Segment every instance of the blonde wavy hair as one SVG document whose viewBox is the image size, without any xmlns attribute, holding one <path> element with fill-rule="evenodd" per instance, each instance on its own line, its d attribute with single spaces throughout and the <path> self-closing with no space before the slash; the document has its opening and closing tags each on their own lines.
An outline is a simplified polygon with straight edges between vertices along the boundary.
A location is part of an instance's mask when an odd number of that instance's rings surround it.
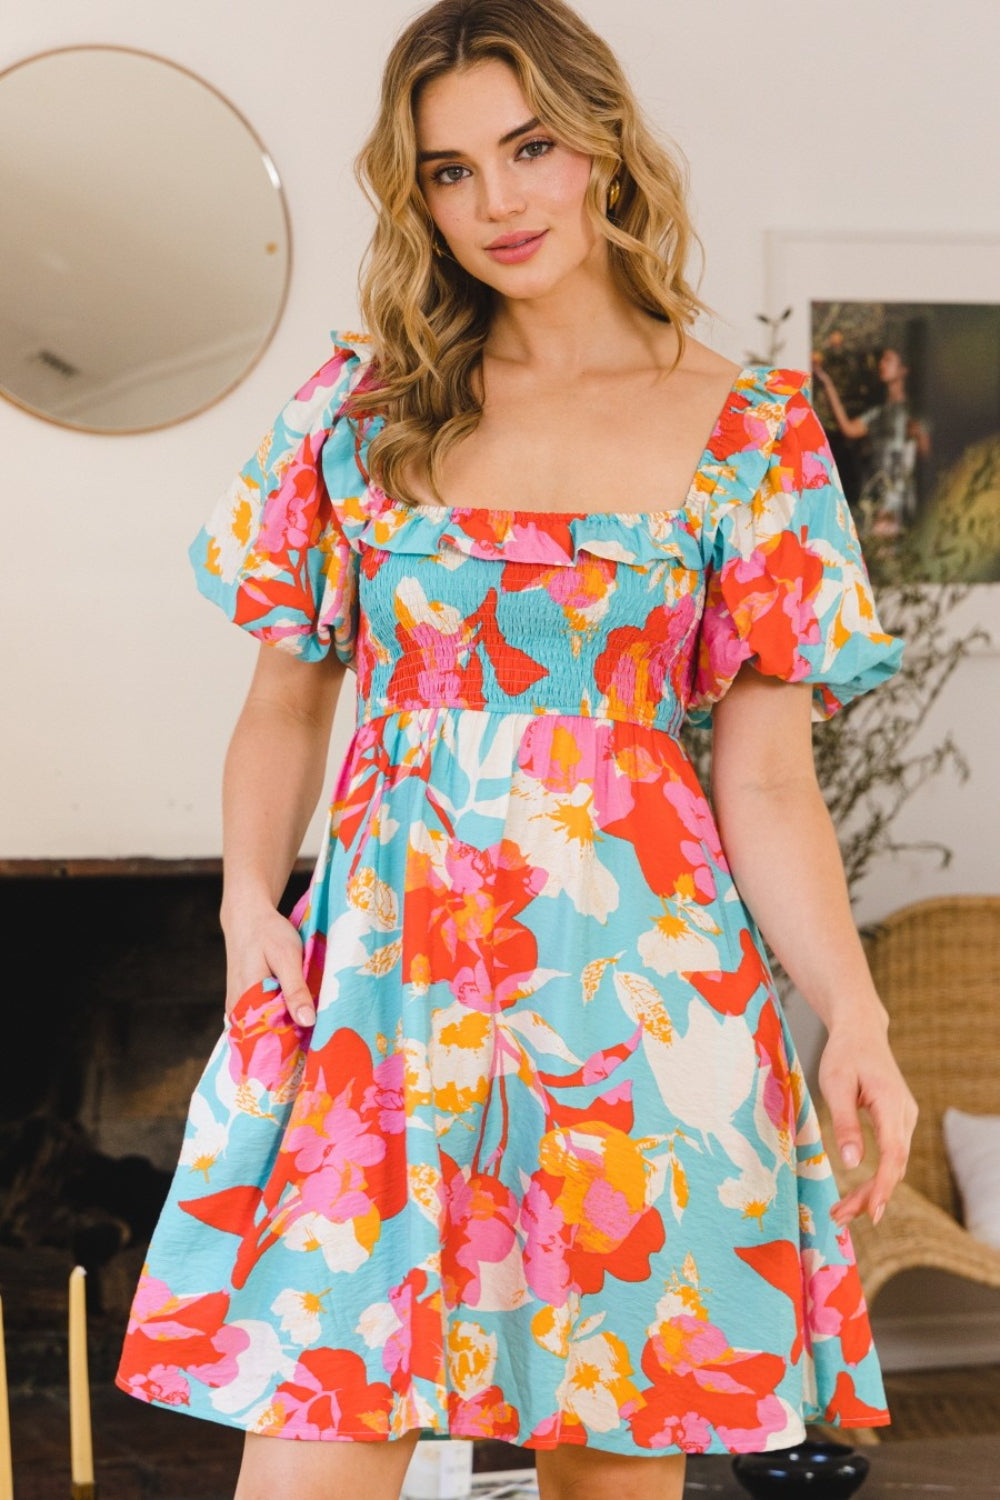
<svg viewBox="0 0 1000 1500">
<path fill-rule="evenodd" d="M 355 175 L 378 217 L 359 277 L 360 309 L 374 348 L 370 367 L 345 406 L 354 418 L 385 416 L 367 449 L 370 478 L 394 498 L 413 503 L 405 473 L 425 475 L 438 500 L 440 467 L 446 452 L 475 429 L 482 414 L 481 364 L 494 306 L 495 292 L 447 255 L 433 253 L 435 227 L 419 185 L 415 115 L 421 88 L 436 77 L 492 58 L 512 68 L 534 113 L 564 144 L 592 158 L 585 206 L 594 228 L 608 240 L 610 269 L 618 286 L 634 304 L 677 328 L 679 363 L 685 348 L 685 326 L 709 308 L 686 283 L 684 269 L 692 242 L 704 250 L 686 206 L 687 162 L 655 137 L 612 50 L 564 0 L 440 0 L 415 18 L 396 40 L 385 65 L 377 120 L 355 163 Z M 608 188 L 614 177 L 621 183 L 613 218 L 608 211 Z"/>
</svg>

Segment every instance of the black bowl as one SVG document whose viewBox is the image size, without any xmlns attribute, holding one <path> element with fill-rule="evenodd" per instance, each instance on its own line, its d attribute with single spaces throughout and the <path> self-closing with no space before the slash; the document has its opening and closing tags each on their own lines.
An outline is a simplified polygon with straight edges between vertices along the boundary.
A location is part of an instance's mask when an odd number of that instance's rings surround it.
<svg viewBox="0 0 1000 1500">
<path fill-rule="evenodd" d="M 761 1453 L 740 1454 L 733 1459 L 732 1470 L 741 1485 L 756 1500 L 779 1500 L 783 1497 L 807 1497 L 811 1500 L 845 1500 L 859 1488 L 869 1470 L 869 1460 L 847 1445 L 831 1442 L 805 1441 L 790 1448 Z"/>
</svg>

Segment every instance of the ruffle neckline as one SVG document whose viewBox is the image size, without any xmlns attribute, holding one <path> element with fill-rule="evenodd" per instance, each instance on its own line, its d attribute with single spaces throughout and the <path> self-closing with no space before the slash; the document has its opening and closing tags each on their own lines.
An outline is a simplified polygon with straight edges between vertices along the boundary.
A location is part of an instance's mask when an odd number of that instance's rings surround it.
<svg viewBox="0 0 1000 1500">
<path fill-rule="evenodd" d="M 801 385 L 802 373 L 763 366 L 745 365 L 734 380 L 700 458 L 683 503 L 676 507 L 634 511 L 553 511 L 475 506 L 444 506 L 431 502 L 409 503 L 390 496 L 369 480 L 364 505 L 367 517 L 358 541 L 384 551 L 430 556 L 451 548 L 471 557 L 504 562 L 526 562 L 554 566 L 572 566 L 582 553 L 628 564 L 646 565 L 666 561 L 679 562 L 691 552 L 683 537 L 701 536 L 707 507 L 717 490 L 726 495 L 733 485 L 740 489 L 745 477 L 732 458 L 752 446 L 764 456 L 776 431 L 787 394 Z"/>
<path fill-rule="evenodd" d="M 687 503 L 675 509 L 644 512 L 598 512 L 538 511 L 490 507 L 441 506 L 427 502 L 412 504 L 390 497 L 371 484 L 372 510 L 358 540 L 384 551 L 428 555 L 450 548 L 471 557 L 504 562 L 528 562 L 552 566 L 572 566 L 581 552 L 629 564 L 647 564 L 681 557 L 680 531 L 693 532 L 700 522 L 702 496 L 689 495 Z"/>
</svg>

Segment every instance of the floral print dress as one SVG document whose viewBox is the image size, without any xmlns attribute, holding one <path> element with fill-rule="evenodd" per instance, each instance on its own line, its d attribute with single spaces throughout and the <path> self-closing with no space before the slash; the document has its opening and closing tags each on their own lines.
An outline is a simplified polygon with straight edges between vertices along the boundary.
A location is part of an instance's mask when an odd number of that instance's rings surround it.
<svg viewBox="0 0 1000 1500">
<path fill-rule="evenodd" d="M 381 417 L 347 418 L 341 403 L 373 370 L 366 336 L 333 333 L 333 354 L 287 403 L 191 548 L 199 588 L 256 637 L 313 662 L 332 650 L 357 673 L 357 722 L 333 789 L 326 835 L 309 888 L 295 910 L 319 1013 L 313 1029 L 294 1024 L 272 979 L 250 988 L 229 1017 L 192 1100 L 181 1157 L 133 1304 L 117 1384 L 138 1398 L 257 1433 L 302 1440 L 394 1440 L 415 1427 L 426 1437 L 496 1438 L 536 1450 L 567 1442 L 630 1455 L 763 1451 L 799 1442 L 809 1420 L 858 1427 L 890 1420 L 850 1236 L 828 1217 L 837 1195 L 814 1109 L 753 919 L 736 888 L 706 799 L 677 736 L 686 715 L 703 724 L 743 664 L 812 688 L 817 720 L 894 673 L 903 647 L 882 631 L 833 458 L 799 370 L 749 365 L 736 378 L 682 506 L 672 511 L 573 513 L 407 505 L 368 482 L 364 450 Z"/>
</svg>

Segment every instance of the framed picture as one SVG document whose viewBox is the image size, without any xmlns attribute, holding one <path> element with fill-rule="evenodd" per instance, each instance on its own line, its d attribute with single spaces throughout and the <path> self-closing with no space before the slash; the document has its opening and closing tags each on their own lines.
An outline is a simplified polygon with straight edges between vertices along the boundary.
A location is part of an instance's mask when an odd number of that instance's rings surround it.
<svg viewBox="0 0 1000 1500">
<path fill-rule="evenodd" d="M 829 437 L 844 489 L 867 547 L 891 571 L 894 566 L 914 580 L 986 583 L 1000 580 L 1000 238 L 840 235 L 774 230 L 767 233 L 765 321 L 773 332 L 767 361 L 812 371 L 811 396 Z"/>
</svg>

